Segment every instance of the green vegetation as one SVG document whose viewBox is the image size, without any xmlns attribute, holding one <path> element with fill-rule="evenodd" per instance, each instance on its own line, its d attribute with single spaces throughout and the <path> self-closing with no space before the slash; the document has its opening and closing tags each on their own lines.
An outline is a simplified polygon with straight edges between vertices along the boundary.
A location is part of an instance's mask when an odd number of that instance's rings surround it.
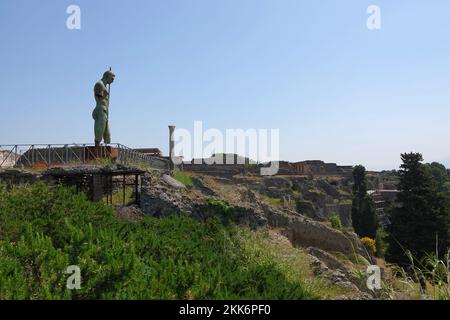
<svg viewBox="0 0 450 320">
<path fill-rule="evenodd" d="M 371 264 L 366 258 L 359 254 L 355 252 L 346 254 L 339 252 L 333 252 L 333 253 L 339 260 L 345 264 L 351 269 L 359 269 L 362 265 L 362 269 L 364 269 Z"/>
<path fill-rule="evenodd" d="M 297 203 L 295 199 L 295 196 L 292 196 L 290 200 L 283 200 L 282 198 L 269 196 L 265 194 L 260 193 L 264 201 L 275 207 L 283 207 L 288 208 L 295 211 L 299 208 L 297 208 Z"/>
<path fill-rule="evenodd" d="M 318 188 L 312 187 L 313 188 L 309 188 L 307 192 L 308 192 L 308 196 L 314 199 L 319 199 L 324 196 L 326 196 L 326 193 Z"/>
<path fill-rule="evenodd" d="M 375 240 L 368 237 L 363 237 L 361 240 L 361 242 L 369 253 L 371 254 L 375 254 L 376 250 L 377 252 L 376 246 L 376 242 Z"/>
<path fill-rule="evenodd" d="M 187 174 L 186 173 L 181 171 L 178 171 L 174 173 L 174 178 L 185 185 L 186 186 L 192 186 L 193 184 L 192 178 Z"/>
<path fill-rule="evenodd" d="M 376 235 L 375 241 L 376 245 L 376 256 L 380 258 L 383 258 L 385 255 L 388 246 L 386 242 L 387 234 L 386 232 L 380 229 L 378 229 Z"/>
<path fill-rule="evenodd" d="M 115 163 L 115 159 L 110 156 L 106 156 L 102 157 L 98 157 L 90 161 L 89 160 L 89 164 L 95 165 L 99 165 L 109 167 L 114 165 Z M 72 162 L 75 164 L 79 164 L 79 162 L 75 161 Z"/>
<path fill-rule="evenodd" d="M 366 170 L 364 166 L 359 165 L 354 167 L 353 174 L 354 183 L 353 188 L 352 211 L 352 222 L 356 233 L 361 237 L 366 237 L 375 238 L 376 235 L 377 225 L 376 213 L 373 201 L 367 193 L 367 185 Z"/>
<path fill-rule="evenodd" d="M 351 289 L 336 286 L 322 278 L 318 278 L 314 270 L 310 267 L 311 259 L 310 255 L 301 248 L 293 247 L 289 241 L 275 232 L 270 230 L 261 230 L 254 232 L 240 232 L 239 236 L 244 244 L 247 252 L 257 252 L 262 256 L 270 257 L 270 259 L 275 258 L 286 277 L 292 281 L 296 279 L 303 279 L 311 290 L 323 299 L 328 299 L 353 293 Z"/>
<path fill-rule="evenodd" d="M 447 268 L 448 260 L 448 256 L 444 259 L 439 259 L 433 254 L 428 255 L 419 260 L 416 256 L 415 258 L 410 251 L 405 251 L 405 254 L 408 258 L 410 262 L 407 270 L 396 265 L 386 265 L 383 281 L 382 290 L 378 292 L 378 296 L 383 299 L 422 299 L 445 300 L 450 300 L 450 272 Z"/>
<path fill-rule="evenodd" d="M 282 199 L 278 197 L 273 197 L 263 193 L 260 193 L 260 194 L 264 201 L 275 207 L 280 207 L 282 204 Z"/>
<path fill-rule="evenodd" d="M 447 253 L 447 249 L 450 245 L 449 237 L 450 223 L 450 212 L 439 192 L 438 185 L 428 167 L 422 163 L 423 159 L 422 155 L 418 153 L 406 153 L 401 155 L 402 164 L 398 174 L 400 179 L 398 187 L 397 204 L 390 214 L 390 224 L 388 229 L 389 235 L 388 240 L 389 246 L 386 257 L 389 261 L 403 265 L 411 265 L 410 256 L 406 254 L 407 250 L 419 261 L 436 251 L 436 244 L 439 256 L 442 257 Z"/>
<path fill-rule="evenodd" d="M 351 193 L 346 190 L 341 188 L 337 188 L 338 193 L 342 196 L 349 197 L 351 196 Z"/>
<path fill-rule="evenodd" d="M 301 192 L 297 190 L 296 191 L 294 187 L 290 189 L 292 190 L 292 196 L 295 198 L 299 198 L 301 196 Z"/>
<path fill-rule="evenodd" d="M 443 200 L 445 204 L 445 206 L 450 207 L 450 170 L 445 168 L 445 166 L 441 164 L 436 162 L 432 162 L 431 164 L 426 164 L 426 169 L 430 171 L 431 174 L 436 182 L 439 195 Z"/>
<path fill-rule="evenodd" d="M 241 213 L 234 207 L 227 202 L 228 201 L 218 199 L 211 196 L 207 198 L 207 202 L 209 211 L 213 213 L 217 218 L 219 218 L 222 223 L 228 225 L 233 222 L 237 222 Z"/>
<path fill-rule="evenodd" d="M 129 221 L 117 218 L 112 208 L 100 203 L 91 203 L 82 195 L 63 187 L 49 188 L 41 183 L 28 187 L 16 187 L 9 191 L 0 186 L 0 299 L 251 299 L 310 299 L 319 298 L 310 284 L 305 282 L 293 268 L 277 261 L 275 250 L 249 242 L 252 236 L 250 231 L 238 228 L 232 224 L 225 225 L 212 218 L 199 221 L 182 215 L 159 219 L 148 217 L 138 221 Z M 69 265 L 78 265 L 81 270 L 81 290 L 70 290 L 65 287 L 68 276 L 65 272 Z M 211 208 L 217 208 L 228 214 L 234 210 L 227 204 L 211 198 Z"/>
<path fill-rule="evenodd" d="M 122 186 L 112 191 L 112 204 L 117 205 L 127 205 L 131 204 L 136 203 L 136 197 L 133 186 L 127 186 L 129 185 L 125 186 L 125 202 L 124 199 L 124 194 Z M 103 199 L 104 202 L 107 203 L 107 198 L 106 195 Z"/>
<path fill-rule="evenodd" d="M 277 198 L 266 196 L 265 195 L 264 200 L 265 200 L 272 205 L 276 207 L 277 207 L 281 206 L 282 202 L 281 198 Z"/>
<path fill-rule="evenodd" d="M 329 218 L 329 222 L 330 220 L 331 225 L 334 229 L 341 230 L 343 229 L 343 226 L 340 218 L 338 214 L 334 213 L 333 212 Z"/>
</svg>

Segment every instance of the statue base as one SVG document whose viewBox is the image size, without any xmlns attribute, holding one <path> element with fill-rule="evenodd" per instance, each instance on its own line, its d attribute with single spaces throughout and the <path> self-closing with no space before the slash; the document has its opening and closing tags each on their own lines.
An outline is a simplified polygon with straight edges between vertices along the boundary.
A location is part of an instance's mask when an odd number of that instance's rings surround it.
<svg viewBox="0 0 450 320">
<path fill-rule="evenodd" d="M 118 158 L 119 154 L 119 150 L 120 149 L 109 146 L 87 146 L 84 153 L 85 155 L 85 161 L 90 161 L 99 159 L 103 159 L 110 158 L 114 160 Z"/>
</svg>

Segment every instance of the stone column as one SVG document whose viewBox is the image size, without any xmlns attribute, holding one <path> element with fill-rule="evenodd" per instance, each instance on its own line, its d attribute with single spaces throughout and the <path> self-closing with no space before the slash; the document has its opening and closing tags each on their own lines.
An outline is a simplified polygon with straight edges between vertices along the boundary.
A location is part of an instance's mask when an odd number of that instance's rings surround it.
<svg viewBox="0 0 450 320">
<path fill-rule="evenodd" d="M 173 135 L 175 130 L 175 126 L 171 125 L 169 125 L 169 151 L 170 169 L 172 170 L 174 169 L 174 165 L 173 161 L 174 155 L 174 147 L 175 143 L 173 137 Z"/>
</svg>

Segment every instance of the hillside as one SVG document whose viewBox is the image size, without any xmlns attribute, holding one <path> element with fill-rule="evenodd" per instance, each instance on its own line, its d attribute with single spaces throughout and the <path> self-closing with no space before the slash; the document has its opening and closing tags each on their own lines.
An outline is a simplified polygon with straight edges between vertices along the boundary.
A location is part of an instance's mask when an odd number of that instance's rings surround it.
<svg viewBox="0 0 450 320">
<path fill-rule="evenodd" d="M 138 214 L 124 218 L 118 215 L 112 208 L 100 203 L 90 203 L 83 195 L 62 187 L 51 189 L 41 183 L 30 187 L 17 187 L 10 191 L 0 190 L 0 299 L 310 299 L 331 298 L 350 292 L 344 289 L 333 288 L 324 281 L 315 278 L 309 267 L 308 255 L 300 250 L 293 248 L 285 238 L 269 230 L 255 232 L 232 224 L 225 224 L 214 218 L 198 220 L 183 215 L 161 218 L 145 217 Z M 68 275 L 63 272 L 70 265 L 78 265 L 82 271 L 82 284 L 80 290 L 70 290 L 65 287 Z"/>
<path fill-rule="evenodd" d="M 347 178 L 337 177 L 310 178 L 299 176 L 264 177 L 247 175 L 227 176 L 215 176 L 185 172 L 175 173 L 174 177 L 149 170 L 141 177 L 140 206 L 107 205 L 102 202 L 90 202 L 85 195 L 54 183 L 44 184 L 40 173 L 12 171 L 3 176 L 15 182 L 10 189 L 0 185 L 0 299 L 376 299 L 425 299 L 442 297 L 432 286 L 427 294 L 420 293 L 418 285 L 399 269 L 373 257 L 353 231 L 351 224 L 351 183 Z M 368 290 L 366 268 L 375 263 L 383 269 L 383 289 L 375 292 Z M 80 290 L 67 289 L 67 268 L 74 265 L 80 267 L 82 280 Z M 343 225 L 337 226 L 332 223 L 332 217 L 339 219 Z M 122 191 L 116 190 L 113 198 L 122 198 Z M 127 190 L 126 197 L 134 198 L 132 190 Z"/>
</svg>

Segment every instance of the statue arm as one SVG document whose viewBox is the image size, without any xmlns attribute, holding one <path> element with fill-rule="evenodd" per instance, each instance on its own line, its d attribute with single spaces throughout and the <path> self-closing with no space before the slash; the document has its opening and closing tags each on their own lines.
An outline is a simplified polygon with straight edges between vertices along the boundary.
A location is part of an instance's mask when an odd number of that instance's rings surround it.
<svg viewBox="0 0 450 320">
<path fill-rule="evenodd" d="M 108 91 L 99 83 L 97 83 L 94 88 L 94 93 L 96 97 L 101 98 L 107 98 L 108 96 Z"/>
</svg>

